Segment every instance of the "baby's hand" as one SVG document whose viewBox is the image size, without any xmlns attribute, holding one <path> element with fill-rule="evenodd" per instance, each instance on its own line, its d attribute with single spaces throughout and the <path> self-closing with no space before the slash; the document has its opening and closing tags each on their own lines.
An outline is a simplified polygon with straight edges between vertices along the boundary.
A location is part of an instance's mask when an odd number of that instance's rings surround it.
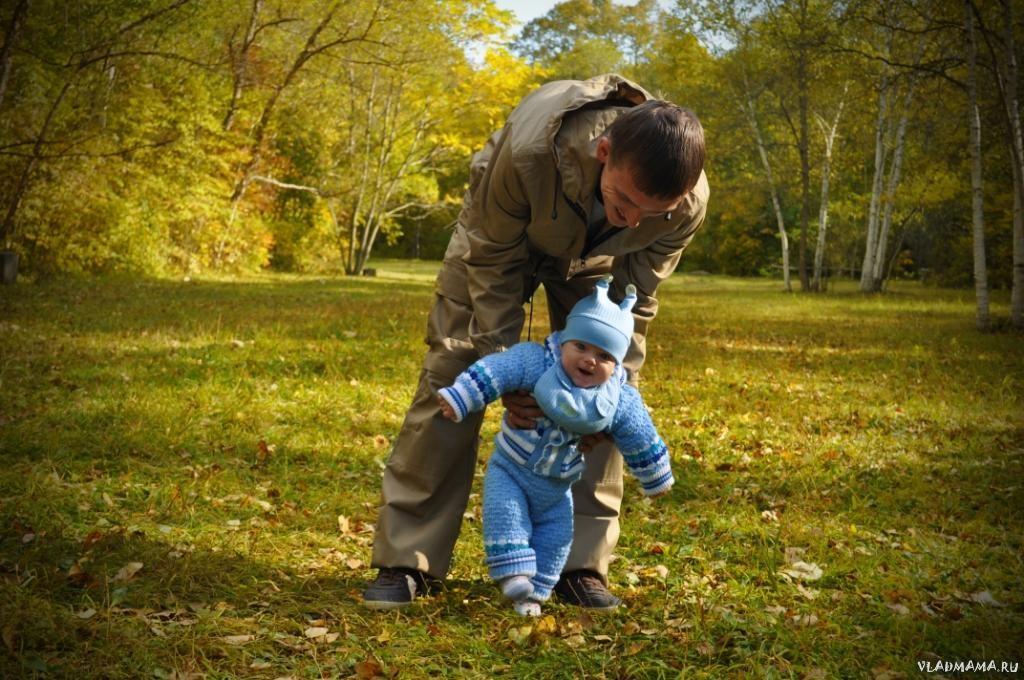
<svg viewBox="0 0 1024 680">
<path fill-rule="evenodd" d="M 438 402 L 442 415 L 449 420 L 456 420 L 456 415 L 454 409 L 444 398 L 439 395 L 437 396 Z"/>
</svg>

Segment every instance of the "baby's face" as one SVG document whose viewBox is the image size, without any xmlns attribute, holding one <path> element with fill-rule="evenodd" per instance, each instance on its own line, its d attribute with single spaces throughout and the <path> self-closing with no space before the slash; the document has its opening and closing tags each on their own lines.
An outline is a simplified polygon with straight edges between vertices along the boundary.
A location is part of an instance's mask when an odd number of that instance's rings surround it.
<svg viewBox="0 0 1024 680">
<path fill-rule="evenodd" d="M 594 345 L 576 340 L 570 340 L 561 345 L 561 362 L 562 368 L 576 386 L 582 388 L 596 387 L 607 381 L 613 374 L 616 364 L 615 358 L 606 351 Z"/>
</svg>

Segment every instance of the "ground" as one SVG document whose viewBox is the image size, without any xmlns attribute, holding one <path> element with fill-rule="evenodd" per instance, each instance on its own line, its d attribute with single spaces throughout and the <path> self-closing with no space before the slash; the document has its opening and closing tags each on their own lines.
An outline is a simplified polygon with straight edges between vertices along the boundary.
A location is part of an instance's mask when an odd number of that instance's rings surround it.
<svg viewBox="0 0 1024 680">
<path fill-rule="evenodd" d="M 243 279 L 100 279 L 24 282 L 0 290 L 0 676 L 95 677 L 638 677 L 914 677 L 942 662 L 1019 662 L 1024 645 L 1021 468 L 1024 457 L 1024 347 L 1018 334 L 974 331 L 972 294 L 896 283 L 885 295 L 864 296 L 842 281 L 825 295 L 785 295 L 776 281 L 677 275 L 662 287 L 660 315 L 652 328 L 641 390 L 671 450 L 678 483 L 668 498 L 645 502 L 633 480 L 627 482 L 622 533 L 609 580 L 626 605 L 613 615 L 591 615 L 552 603 L 541 620 L 518 619 L 484 577 L 477 493 L 472 497 L 447 588 L 404 612 L 374 613 L 359 607 L 359 592 L 374 572 L 368 566 L 382 466 L 415 385 L 435 263 L 383 261 L 374 279 L 271 274 Z M 500 410 L 491 408 L 485 426 L 481 471 Z M 542 296 L 537 297 L 533 338 L 547 332 Z M 997 296 L 993 312 L 1006 317 L 1006 300 Z"/>
</svg>

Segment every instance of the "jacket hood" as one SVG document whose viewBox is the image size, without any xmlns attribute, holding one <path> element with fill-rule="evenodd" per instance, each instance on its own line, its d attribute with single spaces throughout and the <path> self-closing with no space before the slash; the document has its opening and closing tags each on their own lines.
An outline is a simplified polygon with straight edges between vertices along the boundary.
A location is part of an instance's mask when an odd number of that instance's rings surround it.
<svg viewBox="0 0 1024 680">
<path fill-rule="evenodd" d="M 568 80 L 551 82 L 527 96 L 508 119 L 519 139 L 531 139 L 554 157 L 562 190 L 568 198 L 583 204 L 593 193 L 601 167 L 595 155 L 597 142 L 604 130 L 621 113 L 621 109 L 637 105 L 653 97 L 640 86 L 616 74 L 606 74 L 583 81 Z M 573 115 L 590 111 L 588 115 Z M 536 154 L 543 149 L 532 149 Z"/>
</svg>

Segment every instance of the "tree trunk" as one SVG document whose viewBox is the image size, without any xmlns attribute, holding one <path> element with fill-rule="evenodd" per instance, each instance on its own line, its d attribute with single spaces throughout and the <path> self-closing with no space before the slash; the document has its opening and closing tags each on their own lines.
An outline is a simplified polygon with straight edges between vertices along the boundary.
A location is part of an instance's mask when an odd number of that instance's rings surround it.
<svg viewBox="0 0 1024 680">
<path fill-rule="evenodd" d="M 968 84 L 970 140 L 969 144 L 972 163 L 972 205 L 974 273 L 977 305 L 976 324 L 979 330 L 988 330 L 990 325 L 988 288 L 984 238 L 983 198 L 980 113 L 977 102 L 977 49 L 974 28 L 974 20 L 970 0 L 965 0 L 968 61 Z"/>
<path fill-rule="evenodd" d="M 260 14 L 264 0 L 253 0 L 249 23 L 241 48 L 237 54 L 230 50 L 233 63 L 233 86 L 232 97 L 222 125 L 223 131 L 229 131 L 232 126 L 242 94 L 247 73 L 249 51 L 254 42 Z"/>
<path fill-rule="evenodd" d="M 879 110 L 876 122 L 874 172 L 871 198 L 869 208 L 865 252 L 861 270 L 860 288 L 864 293 L 873 291 L 872 277 L 878 236 L 879 212 L 886 160 L 885 145 L 885 129 L 888 113 L 888 74 L 883 65 L 883 71 L 880 83 L 879 100 Z"/>
<path fill-rule="evenodd" d="M 802 1 L 800 8 L 801 13 L 799 54 L 797 67 L 800 131 L 798 142 L 801 166 L 801 193 L 802 197 L 800 219 L 801 227 L 799 245 L 799 270 L 801 290 L 806 291 L 810 289 L 807 262 L 807 236 L 809 229 L 811 192 L 810 185 L 810 145 L 808 120 L 809 110 L 808 48 L 804 33 L 807 20 L 807 1 Z"/>
<path fill-rule="evenodd" d="M 2 106 L 12 66 L 12 53 L 14 44 L 29 8 L 30 0 L 20 0 L 14 9 L 10 23 L 5 33 L 3 46 L 0 50 L 0 108 Z"/>
<path fill-rule="evenodd" d="M 756 116 L 756 110 L 747 84 L 746 98 L 748 123 L 754 133 L 756 144 L 769 187 L 774 211 L 780 236 L 782 255 L 782 264 L 785 292 L 792 292 L 790 273 L 789 250 L 788 237 L 773 174 Z"/>
<path fill-rule="evenodd" d="M 909 114 L 908 109 L 912 99 L 912 85 L 905 101 L 905 108 L 901 116 L 897 131 L 892 165 L 890 169 L 884 200 L 885 204 L 884 213 L 879 230 L 874 261 L 874 270 L 872 274 L 872 290 L 876 292 L 881 291 L 885 277 L 886 254 L 891 227 L 896 195 L 900 180 L 905 137 Z"/>
<path fill-rule="evenodd" d="M 825 151 L 822 170 L 822 185 L 819 218 L 819 227 L 814 259 L 814 272 L 811 289 L 815 291 L 822 291 L 822 271 L 827 232 L 829 197 L 829 188 L 832 152 L 834 143 L 848 88 L 848 83 L 844 88 L 844 93 L 831 127 L 827 128 L 823 120 L 819 119 L 825 142 Z"/>
<path fill-rule="evenodd" d="M 71 81 L 67 80 L 50 107 L 33 146 L 32 154 L 22 171 L 16 188 L 9 203 L 0 227 L 0 242 L 4 243 L 6 247 L 10 247 L 11 239 L 16 215 L 30 182 L 32 174 L 42 154 L 42 149 L 47 134 L 55 114 L 71 86 Z"/>
</svg>

